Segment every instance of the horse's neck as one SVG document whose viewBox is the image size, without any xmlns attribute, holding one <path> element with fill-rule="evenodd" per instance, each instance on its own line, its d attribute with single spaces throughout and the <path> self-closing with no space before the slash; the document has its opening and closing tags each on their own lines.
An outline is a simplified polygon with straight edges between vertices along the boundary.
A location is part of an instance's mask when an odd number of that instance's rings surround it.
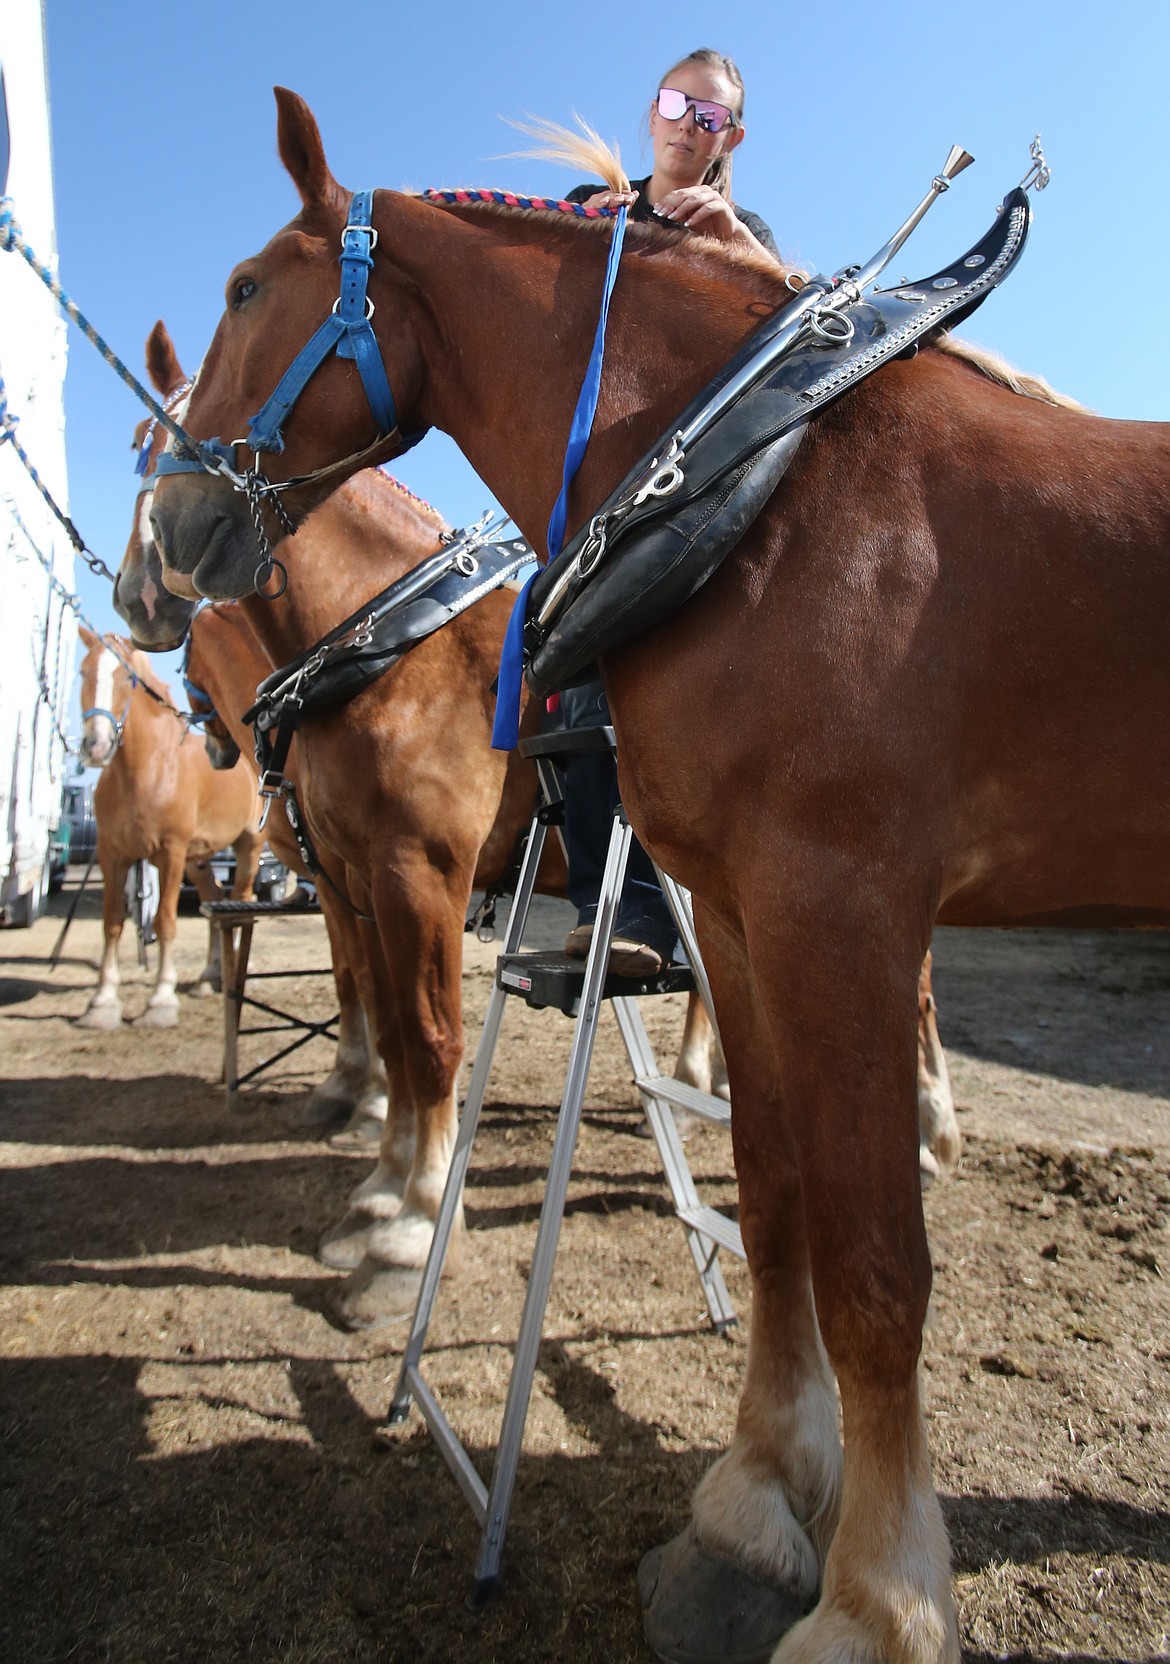
<svg viewBox="0 0 1170 1664">
<path fill-rule="evenodd" d="M 242 602 L 246 617 L 264 652 L 274 666 L 282 665 L 308 648 L 377 593 L 408 572 L 439 545 L 439 528 L 428 524 L 414 508 L 394 497 L 392 486 L 359 477 L 345 485 L 310 515 L 293 539 L 281 543 L 276 554 L 288 567 L 288 588 L 276 602 L 248 596 Z"/>
<path fill-rule="evenodd" d="M 137 684 L 132 688 L 124 719 L 122 738 L 113 762 L 119 764 L 130 773 L 136 774 L 143 769 L 156 769 L 164 753 L 178 748 L 183 738 L 183 730 L 175 716 L 151 696 L 143 685 Z"/>
<path fill-rule="evenodd" d="M 544 529 L 560 488 L 562 453 L 597 322 L 607 241 L 581 227 L 578 247 L 534 216 L 466 218 L 386 193 L 378 198 L 381 244 L 423 302 L 399 293 L 377 312 L 393 318 L 412 305 L 425 366 L 424 418 L 449 433 L 526 534 L 543 549 Z M 606 371 L 592 437 L 574 489 L 570 527 L 599 502 L 768 313 L 787 298 L 777 283 L 700 253 L 694 269 L 688 271 L 686 250 L 661 248 L 624 260 L 610 310 Z"/>
</svg>

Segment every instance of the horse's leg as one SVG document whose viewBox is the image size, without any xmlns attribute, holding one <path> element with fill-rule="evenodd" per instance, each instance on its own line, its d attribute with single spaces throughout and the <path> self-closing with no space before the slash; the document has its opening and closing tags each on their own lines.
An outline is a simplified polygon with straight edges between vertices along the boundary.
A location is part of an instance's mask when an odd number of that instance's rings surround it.
<svg viewBox="0 0 1170 1664">
<path fill-rule="evenodd" d="M 310 1095 L 307 1106 L 308 1120 L 317 1123 L 335 1122 L 343 1117 L 351 1118 L 345 1129 L 348 1143 L 369 1146 L 379 1139 L 388 1108 L 388 1087 L 385 1066 L 372 1040 L 375 1003 L 366 937 L 370 934 L 352 908 L 323 881 L 317 890 L 329 937 L 339 1010 L 339 1038 L 333 1071 Z M 329 871 L 339 888 L 345 889 L 345 868 L 340 862 L 329 862 Z"/>
<path fill-rule="evenodd" d="M 207 962 L 188 994 L 193 998 L 208 998 L 222 992 L 221 932 L 209 922 L 209 941 Z M 210 860 L 202 861 L 192 858 L 187 861 L 185 867 L 186 876 L 195 888 L 201 903 L 223 900 L 223 890 L 214 874 Z"/>
<path fill-rule="evenodd" d="M 306 1106 L 306 1118 L 311 1123 L 325 1125 L 338 1122 L 349 1115 L 357 1101 L 368 1074 L 369 1052 L 366 1027 L 353 966 L 354 948 L 343 913 L 350 912 L 324 881 L 318 886 L 318 897 L 329 940 L 333 975 L 339 1009 L 337 1050 L 331 1073 L 310 1092 Z"/>
<path fill-rule="evenodd" d="M 961 1137 L 957 1122 L 946 1059 L 937 1028 L 937 1011 L 931 984 L 932 957 L 929 950 L 923 961 L 919 977 L 918 1090 L 920 1145 L 920 1169 L 923 1186 L 928 1185 L 934 1178 L 950 1173 L 958 1164 L 961 1152 Z"/>
<path fill-rule="evenodd" d="M 673 1543 L 646 1556 L 638 1575 L 647 1636 L 662 1655 L 681 1649 L 696 1660 L 748 1655 L 775 1642 L 809 1607 L 818 1590 L 821 1562 L 835 1522 L 841 1463 L 834 1382 L 821 1342 L 813 1303 L 800 1177 L 785 1115 L 771 1040 L 741 938 L 708 914 L 696 897 L 696 924 L 719 1015 L 734 1104 L 732 1131 L 739 1181 L 741 1226 L 752 1279 L 751 1326 L 745 1379 L 733 1442 L 705 1476 L 694 1498 L 692 1524 Z"/>
<path fill-rule="evenodd" d="M 99 831 L 98 856 L 103 886 L 103 950 L 97 987 L 90 999 L 85 1011 L 77 1020 L 78 1026 L 107 1030 L 116 1030 L 123 1020 L 119 994 L 120 975 L 118 964 L 118 949 L 125 918 L 125 886 L 130 863 L 114 853 L 102 839 Z"/>
<path fill-rule="evenodd" d="M 673 1077 L 703 1092 L 727 1099 L 729 1095 L 726 1063 L 718 1035 L 713 1026 L 700 996 L 693 990 L 689 997 L 682 1041 Z"/>
<path fill-rule="evenodd" d="M 264 834 L 256 830 L 246 829 L 233 841 L 232 846 L 236 859 L 231 896 L 237 900 L 253 900 L 255 892 L 254 888 L 265 841 Z"/>
<path fill-rule="evenodd" d="M 369 1234 L 400 1214 L 414 1155 L 415 1135 L 414 1106 L 402 1058 L 397 996 L 390 971 L 374 927 L 359 925 L 362 947 L 360 981 L 364 1014 L 373 1031 L 382 1068 L 380 1078 L 387 1085 L 387 1112 L 382 1119 L 376 1166 L 352 1192 L 343 1217 L 323 1235 L 318 1252 L 321 1261 L 337 1269 L 354 1270 L 364 1260 Z M 368 891 L 357 888 L 350 868 L 350 892 L 364 912 L 372 907 Z M 354 1148 L 354 1138 L 344 1138 L 341 1147 Z"/>
<path fill-rule="evenodd" d="M 184 844 L 163 844 L 158 856 L 159 898 L 155 927 L 158 940 L 159 962 L 155 987 L 144 1011 L 135 1021 L 136 1027 L 166 1028 L 177 1025 L 179 1004 L 176 986 L 174 955 L 179 894 L 186 857 Z"/>
<path fill-rule="evenodd" d="M 414 1109 L 415 1151 L 401 1210 L 394 1220 L 376 1224 L 367 1236 L 365 1258 L 350 1279 L 341 1298 L 341 1314 L 353 1327 L 367 1327 L 411 1315 L 415 1304 L 450 1163 L 456 1131 L 456 1080 L 463 1049 L 461 1008 L 462 936 L 470 874 L 454 864 L 445 875 L 421 848 L 411 854 L 396 850 L 394 871 L 384 867 L 374 875 L 372 888 L 379 933 L 395 992 L 401 1060 Z M 460 1206 L 447 1259 L 448 1268 L 455 1269 L 464 1227 Z"/>
<path fill-rule="evenodd" d="M 786 1636 L 773 1664 L 883 1660 L 887 1664 L 937 1664 L 960 1657 L 946 1531 L 931 1479 L 918 1364 L 932 1276 L 919 1181 L 914 1020 L 916 985 L 930 919 L 920 899 L 887 892 L 883 865 L 852 852 L 848 868 L 823 856 L 799 863 L 788 850 L 786 875 L 770 874 L 782 903 L 747 928 L 749 956 L 784 1089 L 785 1122 L 799 1171 L 817 1316 L 840 1393 L 845 1450 L 837 1527 L 824 1564 L 820 1604 Z M 768 1163 L 763 1151 L 738 1167 L 749 1213 L 777 1207 L 756 1182 Z"/>
</svg>

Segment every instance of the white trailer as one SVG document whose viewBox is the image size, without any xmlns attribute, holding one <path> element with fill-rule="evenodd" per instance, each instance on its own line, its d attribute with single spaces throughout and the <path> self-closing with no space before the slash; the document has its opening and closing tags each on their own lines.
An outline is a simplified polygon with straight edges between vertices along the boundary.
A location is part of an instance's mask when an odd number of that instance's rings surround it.
<svg viewBox="0 0 1170 1664">
<path fill-rule="evenodd" d="M 11 442 L 0 443 L 0 917 L 5 923 L 27 925 L 38 915 L 47 887 L 50 836 L 59 823 L 66 754 L 63 736 L 67 726 L 76 642 L 76 619 L 50 583 L 50 572 L 68 592 L 74 590 L 73 546 L 30 478 Z M 64 434 L 65 324 L 50 293 L 18 254 L 0 252 L 0 373 L 19 442 L 63 512 L 69 513 Z M 28 244 L 55 272 L 57 263 L 48 90 L 42 0 L 1 0 L 0 87 L 5 108 L 0 126 L 0 176 Z"/>
</svg>

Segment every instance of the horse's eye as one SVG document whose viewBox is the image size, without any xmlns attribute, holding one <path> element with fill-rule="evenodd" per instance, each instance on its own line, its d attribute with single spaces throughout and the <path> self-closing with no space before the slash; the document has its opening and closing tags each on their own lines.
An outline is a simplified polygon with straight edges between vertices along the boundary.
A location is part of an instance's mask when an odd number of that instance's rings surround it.
<svg viewBox="0 0 1170 1664">
<path fill-rule="evenodd" d="M 230 308 L 234 311 L 239 310 L 255 293 L 257 289 L 257 284 L 249 278 L 242 278 L 233 283 L 229 301 Z"/>
</svg>

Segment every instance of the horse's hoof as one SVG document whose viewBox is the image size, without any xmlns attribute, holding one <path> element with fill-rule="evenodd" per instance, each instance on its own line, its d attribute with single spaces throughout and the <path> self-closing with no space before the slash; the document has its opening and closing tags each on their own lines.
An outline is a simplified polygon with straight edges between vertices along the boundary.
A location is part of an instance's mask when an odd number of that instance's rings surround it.
<svg viewBox="0 0 1170 1664">
<path fill-rule="evenodd" d="M 178 1025 L 179 1008 L 177 1003 L 171 1004 L 148 1005 L 141 1015 L 133 1023 L 134 1028 L 167 1029 Z"/>
<path fill-rule="evenodd" d="M 924 1142 L 920 1147 L 920 1182 L 922 1190 L 928 1189 L 940 1175 L 940 1168 L 930 1148 Z"/>
<path fill-rule="evenodd" d="M 366 1152 L 376 1149 L 380 1141 L 385 1120 L 362 1113 L 354 1116 L 345 1126 L 329 1137 L 328 1142 L 334 1149 Z"/>
<path fill-rule="evenodd" d="M 355 1106 L 356 1096 L 341 1086 L 330 1086 L 329 1082 L 324 1082 L 313 1088 L 306 1098 L 302 1119 L 306 1126 L 321 1129 L 336 1126 L 350 1116 Z"/>
<path fill-rule="evenodd" d="M 390 1267 L 367 1257 L 345 1282 L 338 1299 L 338 1313 L 344 1324 L 353 1331 L 368 1331 L 409 1319 L 414 1313 L 423 1276 L 423 1268 Z"/>
<path fill-rule="evenodd" d="M 214 997 L 221 992 L 221 987 L 218 981 L 202 977 L 198 982 L 187 989 L 188 997 L 196 999 L 206 999 Z"/>
<path fill-rule="evenodd" d="M 656 1657 L 668 1664 L 764 1664 L 782 1637 L 809 1609 L 809 1602 L 789 1590 L 767 1582 L 727 1560 L 716 1558 L 698 1545 L 692 1525 L 669 1543 L 648 1551 L 639 1565 L 637 1580 L 645 1637 Z"/>
<path fill-rule="evenodd" d="M 118 1030 L 122 1023 L 122 1011 L 119 1003 L 92 1005 L 75 1021 L 78 1027 L 110 1032 Z"/>
<path fill-rule="evenodd" d="M 365 1256 L 367 1238 L 375 1221 L 368 1217 L 354 1216 L 347 1214 L 339 1223 L 327 1230 L 321 1239 L 317 1256 L 321 1262 L 332 1269 L 352 1271 L 360 1265 Z"/>
</svg>

